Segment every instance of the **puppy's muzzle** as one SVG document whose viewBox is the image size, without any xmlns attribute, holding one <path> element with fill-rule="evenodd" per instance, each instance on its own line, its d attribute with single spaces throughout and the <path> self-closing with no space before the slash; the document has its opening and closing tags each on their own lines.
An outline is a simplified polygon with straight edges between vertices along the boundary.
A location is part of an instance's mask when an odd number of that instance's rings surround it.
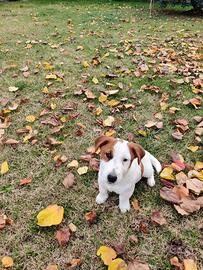
<svg viewBox="0 0 203 270">
<path fill-rule="evenodd" d="M 117 176 L 115 175 L 109 174 L 107 177 L 109 183 L 115 183 L 117 179 Z"/>
</svg>

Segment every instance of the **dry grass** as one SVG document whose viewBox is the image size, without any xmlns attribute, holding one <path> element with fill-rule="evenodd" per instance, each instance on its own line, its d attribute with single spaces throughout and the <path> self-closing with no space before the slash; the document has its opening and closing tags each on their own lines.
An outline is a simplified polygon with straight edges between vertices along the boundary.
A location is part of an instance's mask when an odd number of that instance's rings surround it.
<svg viewBox="0 0 203 270">
<path fill-rule="evenodd" d="M 115 69 L 116 66 L 124 66 L 130 69 L 134 68 L 129 56 L 124 53 L 124 57 L 119 59 L 112 51 L 102 65 L 84 70 L 79 62 L 83 60 L 91 61 L 98 51 L 102 55 L 114 48 L 122 49 L 124 40 L 133 40 L 134 44 L 139 43 L 144 48 L 149 49 L 155 44 L 166 46 L 166 37 L 172 37 L 175 42 L 168 45 L 178 51 L 184 49 L 184 34 L 188 35 L 198 44 L 201 19 L 182 16 L 166 16 L 157 14 L 151 20 L 146 6 L 129 2 L 84 2 L 42 1 L 31 1 L 27 2 L 0 4 L 1 21 L 0 26 L 0 60 L 3 69 L 7 67 L 6 71 L 2 73 L 0 82 L 1 96 L 14 100 L 28 99 L 27 103 L 22 103 L 17 110 L 9 114 L 13 124 L 6 130 L 6 138 L 23 139 L 16 134 L 16 130 L 26 126 L 25 117 L 29 114 L 37 115 L 52 102 L 57 104 L 54 113 L 60 113 L 63 106 L 69 99 L 78 103 L 79 118 L 65 123 L 65 128 L 56 138 L 65 142 L 62 146 L 49 149 L 45 143 L 50 134 L 50 129 L 46 126 L 41 125 L 39 119 L 33 124 L 33 128 L 39 131 L 37 145 L 21 144 L 15 148 L 5 146 L 1 148 L 0 162 L 8 160 L 10 167 L 9 173 L 0 177 L 0 209 L 15 220 L 13 226 L 7 227 L 0 233 L 0 256 L 9 255 L 14 258 L 16 270 L 28 269 L 33 270 L 44 269 L 48 263 L 56 263 L 64 270 L 64 263 L 73 258 L 81 258 L 83 263 L 80 269 L 85 270 L 106 269 L 96 255 L 97 248 L 102 244 L 110 245 L 114 242 L 125 243 L 128 254 L 126 260 L 137 257 L 149 262 L 152 269 L 171 269 L 169 261 L 171 254 L 169 250 L 169 242 L 174 239 L 182 239 L 187 248 L 178 257 L 194 257 L 201 267 L 203 260 L 200 226 L 203 217 L 202 211 L 189 217 L 180 217 L 170 205 L 160 199 L 159 194 L 160 183 L 157 177 L 157 186 L 151 190 L 143 181 L 137 185 L 134 195 L 139 201 L 141 206 L 140 212 L 132 211 L 122 216 L 117 207 L 117 196 L 111 197 L 105 205 L 97 206 L 94 201 L 97 193 L 96 173 L 92 171 L 81 177 L 74 171 L 78 183 L 70 190 L 66 191 L 61 183 L 67 170 L 66 164 L 57 169 L 54 166 L 53 156 L 58 153 L 67 155 L 69 161 L 79 158 L 93 142 L 99 128 L 96 122 L 96 117 L 87 110 L 87 101 L 80 97 L 76 97 L 72 94 L 81 85 L 92 90 L 98 98 L 100 91 L 105 90 L 107 81 L 102 74 Z M 143 125 L 158 110 L 160 96 L 146 92 L 138 92 L 141 85 L 151 83 L 146 76 L 140 80 L 133 76 L 123 76 L 111 82 L 117 85 L 120 81 L 125 86 L 115 98 L 129 97 L 129 102 L 134 102 L 132 96 L 136 96 L 136 109 L 114 114 L 119 123 L 116 127 L 117 136 L 126 138 L 129 132 L 136 133 Z M 177 143 L 173 141 L 170 134 L 172 129 L 171 123 L 175 116 L 164 113 L 164 129 L 160 132 L 152 131 L 147 138 L 136 135 L 136 139 L 163 162 L 169 162 L 168 154 L 172 148 L 183 154 L 188 163 L 200 159 L 201 152 L 191 153 L 186 149 L 187 145 L 193 142 L 194 124 L 190 122 L 191 130 L 182 141 Z M 72 222 L 78 227 L 76 235 L 72 237 L 67 247 L 60 248 L 54 238 L 56 228 L 41 229 L 36 224 L 36 215 L 42 208 L 54 203 L 62 205 L 65 210 L 64 226 Z M 195 110 L 182 105 L 183 100 L 194 96 L 188 85 L 178 86 L 174 91 L 169 84 L 170 76 L 157 77 L 153 82 L 171 95 L 169 101 L 169 106 L 181 106 L 182 110 L 176 116 L 189 119 L 198 114 Z M 49 98 L 40 91 L 47 83 L 44 76 L 49 72 L 36 65 L 46 61 L 54 65 L 54 70 L 65 74 L 64 82 L 54 82 L 50 89 L 50 93 L 61 89 L 65 95 L 61 98 Z M 168 226 L 160 227 L 150 224 L 150 215 L 154 209 L 161 209 L 168 222 Z M 96 210 L 98 217 L 97 223 L 89 227 L 85 221 L 84 214 L 91 210 Z M 17 182 L 24 177 L 32 177 L 33 183 L 19 189 Z M 149 234 L 145 235 L 138 230 L 139 221 L 144 221 L 149 227 Z M 82 81 L 85 74 L 99 78 L 99 85 L 93 85 L 90 78 L 85 85 Z M 87 127 L 82 137 L 76 135 L 78 121 Z M 29 40 L 44 40 L 47 44 L 34 44 L 30 50 L 25 48 Z M 29 62 L 30 74 L 29 78 L 24 78 L 20 69 Z M 132 233 L 139 237 L 139 243 L 134 245 L 127 240 Z M 8 92 L 8 87 L 15 85 L 21 89 L 14 93 Z M 101 119 L 110 114 L 109 109 L 105 107 Z M 176 99 L 177 90 L 182 91 L 181 99 Z M 84 46 L 84 51 L 75 51 L 78 45 Z M 160 140 L 155 139 L 155 135 L 160 135 Z M 127 23 L 119 19 L 130 19 Z M 60 45 L 54 49 L 49 45 Z M 93 101 L 98 105 L 99 101 Z"/>
</svg>

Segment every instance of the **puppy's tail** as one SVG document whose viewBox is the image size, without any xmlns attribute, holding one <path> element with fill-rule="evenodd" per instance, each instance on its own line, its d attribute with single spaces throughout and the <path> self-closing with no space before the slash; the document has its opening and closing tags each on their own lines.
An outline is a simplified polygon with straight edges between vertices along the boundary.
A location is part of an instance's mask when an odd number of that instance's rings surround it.
<svg viewBox="0 0 203 270">
<path fill-rule="evenodd" d="M 160 172 L 162 169 L 161 163 L 152 155 L 149 153 L 150 160 L 154 168 L 156 169 L 157 173 L 161 173 Z"/>
</svg>

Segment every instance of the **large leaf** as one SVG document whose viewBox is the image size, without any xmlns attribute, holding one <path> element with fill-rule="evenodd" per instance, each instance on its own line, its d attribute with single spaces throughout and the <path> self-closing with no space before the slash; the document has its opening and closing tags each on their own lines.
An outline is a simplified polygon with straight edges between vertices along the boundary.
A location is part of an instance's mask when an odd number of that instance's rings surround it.
<svg viewBox="0 0 203 270">
<path fill-rule="evenodd" d="M 37 224 L 42 227 L 50 226 L 55 225 L 57 225 L 61 223 L 63 218 L 64 212 L 64 208 L 55 204 L 54 205 L 50 205 L 46 208 L 39 212 L 39 213 L 37 216 L 38 221 Z"/>
<path fill-rule="evenodd" d="M 101 258 L 103 261 L 105 265 L 110 265 L 110 263 L 111 263 L 113 259 L 115 259 L 117 255 L 115 251 L 113 249 L 106 246 L 101 246 L 97 251 L 97 256 L 101 256 Z"/>
</svg>

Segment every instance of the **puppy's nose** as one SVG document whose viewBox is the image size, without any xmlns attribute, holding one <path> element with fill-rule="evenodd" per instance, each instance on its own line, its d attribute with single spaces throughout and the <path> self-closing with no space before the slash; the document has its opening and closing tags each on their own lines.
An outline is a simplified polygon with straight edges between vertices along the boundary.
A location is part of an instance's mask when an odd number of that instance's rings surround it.
<svg viewBox="0 0 203 270">
<path fill-rule="evenodd" d="M 112 183 L 116 182 L 117 178 L 117 176 L 116 175 L 112 175 L 110 174 L 106 177 L 108 178 L 108 182 Z"/>
</svg>

